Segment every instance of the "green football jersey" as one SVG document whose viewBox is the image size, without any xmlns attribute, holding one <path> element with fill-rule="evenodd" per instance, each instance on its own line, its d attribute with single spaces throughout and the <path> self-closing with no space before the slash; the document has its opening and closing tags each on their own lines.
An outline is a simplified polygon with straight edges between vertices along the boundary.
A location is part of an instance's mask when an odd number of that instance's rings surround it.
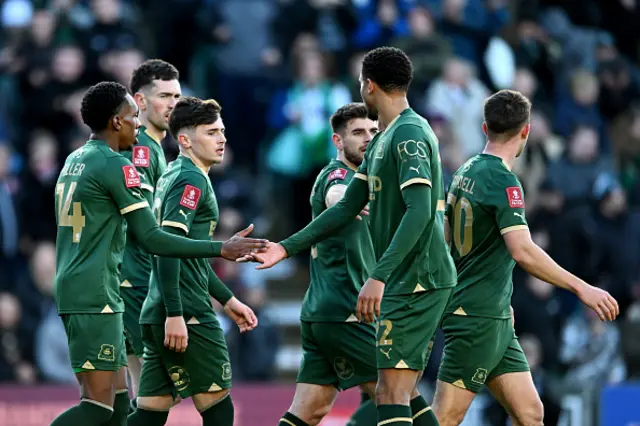
<svg viewBox="0 0 640 426">
<path fill-rule="evenodd" d="M 362 221 L 354 219 L 353 223 L 334 235 L 317 244 L 311 248 L 310 276 L 310 284 L 303 301 L 301 316 L 301 320 L 319 322 L 333 322 L 356 321 L 355 312 L 359 292 L 374 264 L 374 252 L 366 215 Z M 329 188 L 335 185 L 348 185 L 356 172 L 339 160 L 333 159 L 318 175 L 311 194 L 310 201 L 314 218 L 327 209 L 326 198 Z"/>
<path fill-rule="evenodd" d="M 146 130 L 144 126 L 140 128 L 137 144 L 129 151 L 124 151 L 120 153 L 130 160 L 136 168 L 141 179 L 141 188 L 148 202 L 152 206 L 155 187 L 160 177 L 166 168 L 166 159 L 160 141 L 156 141 Z M 121 273 L 122 286 L 147 287 L 152 265 L 152 255 L 144 251 L 131 232 L 127 232 L 127 237 Z"/>
<path fill-rule="evenodd" d="M 455 267 L 447 248 L 444 235 L 444 212 L 445 208 L 444 189 L 437 139 L 428 122 L 408 107 L 384 131 L 377 134 L 367 148 L 365 159 L 354 177 L 368 181 L 371 231 L 376 260 L 380 259 L 389 246 L 406 210 L 401 190 L 412 184 L 425 184 L 431 187 L 431 218 L 418 241 L 396 270 L 392 272 L 385 287 L 385 294 L 407 294 L 430 290 L 454 287 L 456 283 Z"/>
<path fill-rule="evenodd" d="M 123 214 L 149 206 L 140 189 L 141 180 L 133 164 L 102 141 L 90 140 L 82 147 L 76 150 L 68 156 L 57 181 L 55 196 L 57 228 L 56 253 L 56 274 L 54 282 L 54 294 L 59 314 L 80 313 L 106 313 L 123 312 L 124 308 L 119 289 L 119 267 L 122 260 L 125 238 Z"/>
<path fill-rule="evenodd" d="M 181 229 L 188 238 L 200 240 L 212 239 L 219 216 L 218 204 L 208 176 L 187 157 L 181 155 L 170 164 L 156 185 L 153 211 L 160 225 Z M 184 317 L 189 324 L 213 322 L 217 321 L 210 299 L 208 281 L 210 267 L 207 259 L 181 259 L 179 280 L 180 294 Z M 140 324 L 165 324 L 166 313 L 158 275 L 157 260 L 153 262 L 149 291 L 142 308 L 140 319 Z"/>
<path fill-rule="evenodd" d="M 510 302 L 513 289 L 512 272 L 515 265 L 502 236 L 508 232 L 527 228 L 527 223 L 525 218 L 523 190 L 517 176 L 510 171 L 499 157 L 481 153 L 467 161 L 454 175 L 448 194 L 446 212 L 451 231 L 451 251 L 458 273 L 458 284 L 446 311 L 454 314 L 506 319 L 510 317 Z"/>
</svg>

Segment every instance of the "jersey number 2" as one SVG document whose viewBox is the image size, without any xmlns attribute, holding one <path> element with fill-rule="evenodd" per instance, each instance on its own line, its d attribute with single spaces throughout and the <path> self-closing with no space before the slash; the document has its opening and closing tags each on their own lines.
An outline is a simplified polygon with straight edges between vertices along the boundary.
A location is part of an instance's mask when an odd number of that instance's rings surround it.
<svg viewBox="0 0 640 426">
<path fill-rule="evenodd" d="M 469 200 L 463 197 L 456 204 L 456 199 L 451 200 L 451 203 L 454 207 L 454 217 L 453 238 L 455 247 L 461 257 L 466 256 L 471 251 L 473 243 L 473 211 Z M 463 226 L 462 219 L 464 214 L 464 224 Z"/>
<path fill-rule="evenodd" d="M 85 217 L 82 213 L 82 207 L 80 202 L 73 202 L 73 212 L 70 214 L 72 198 L 77 186 L 77 182 L 70 182 L 66 196 L 64 196 L 66 184 L 62 183 L 56 185 L 56 193 L 58 200 L 58 210 L 59 226 L 72 227 L 73 232 L 72 237 L 74 243 L 79 243 L 80 241 L 82 230 L 86 223 Z"/>
</svg>

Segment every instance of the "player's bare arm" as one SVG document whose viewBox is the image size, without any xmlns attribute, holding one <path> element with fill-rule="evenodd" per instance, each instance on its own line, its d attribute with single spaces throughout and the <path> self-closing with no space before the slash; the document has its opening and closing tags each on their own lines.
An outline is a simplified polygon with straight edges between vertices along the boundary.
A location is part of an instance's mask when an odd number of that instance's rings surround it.
<svg viewBox="0 0 640 426">
<path fill-rule="evenodd" d="M 613 320 L 619 315 L 619 307 L 617 302 L 608 292 L 588 284 L 561 267 L 537 245 L 532 241 L 529 229 L 521 229 L 504 234 L 504 240 L 512 257 L 524 270 L 538 278 L 560 288 L 570 291 L 577 295 L 583 303 L 595 311 L 602 321 Z"/>
</svg>

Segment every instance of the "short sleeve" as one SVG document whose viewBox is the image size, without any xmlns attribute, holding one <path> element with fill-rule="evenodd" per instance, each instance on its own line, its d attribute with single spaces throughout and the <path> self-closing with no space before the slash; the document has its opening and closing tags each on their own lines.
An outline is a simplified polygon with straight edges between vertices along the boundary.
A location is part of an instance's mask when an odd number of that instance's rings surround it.
<svg viewBox="0 0 640 426">
<path fill-rule="evenodd" d="M 398 179 L 401 190 L 413 184 L 425 184 L 432 187 L 431 164 L 431 158 L 432 152 L 427 140 L 427 136 L 421 127 L 414 125 L 402 125 L 396 129 L 393 136 L 391 149 L 397 165 L 398 173 Z"/>
<path fill-rule="evenodd" d="M 205 197 L 208 190 L 208 182 L 204 175 L 193 172 L 188 172 L 179 176 L 168 189 L 162 205 L 161 226 L 167 226 L 180 229 L 188 234 L 194 219 L 198 206 Z"/>
<path fill-rule="evenodd" d="M 525 203 L 523 190 L 516 176 L 512 173 L 506 171 L 498 176 L 492 176 L 489 181 L 491 185 L 488 189 L 485 195 L 485 204 L 489 204 L 494 208 L 496 221 L 502 235 L 512 231 L 524 229 L 528 229 L 528 226 L 525 215 Z"/>
<path fill-rule="evenodd" d="M 141 191 L 141 179 L 136 169 L 131 162 L 122 156 L 118 156 L 107 159 L 107 172 L 105 181 L 111 196 L 120 210 L 121 216 L 141 208 L 149 207 L 149 204 Z"/>
</svg>

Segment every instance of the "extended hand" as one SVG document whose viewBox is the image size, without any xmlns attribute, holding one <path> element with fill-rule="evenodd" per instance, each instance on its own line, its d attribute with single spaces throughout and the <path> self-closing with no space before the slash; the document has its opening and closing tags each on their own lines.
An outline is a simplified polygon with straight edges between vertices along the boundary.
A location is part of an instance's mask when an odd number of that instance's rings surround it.
<svg viewBox="0 0 640 426">
<path fill-rule="evenodd" d="M 578 296 L 583 303 L 590 308 L 595 311 L 602 321 L 613 321 L 619 313 L 619 307 L 617 301 L 606 291 L 590 285 L 586 285 L 582 290 L 578 292 Z"/>
<path fill-rule="evenodd" d="M 234 260 L 253 253 L 261 253 L 265 251 L 269 242 L 268 240 L 262 239 L 244 238 L 252 232 L 253 228 L 253 224 L 243 230 L 238 232 L 231 238 L 223 243 L 221 252 L 221 256 L 228 260 Z"/>
<path fill-rule="evenodd" d="M 373 323 L 376 318 L 380 316 L 381 301 L 383 296 L 385 284 L 383 282 L 370 278 L 369 278 L 361 289 L 360 291 L 356 308 L 356 315 L 359 321 L 365 320 L 368 323 Z"/>
<path fill-rule="evenodd" d="M 238 325 L 241 333 L 253 330 L 258 324 L 258 320 L 251 308 L 241 302 L 237 298 L 233 297 L 225 304 L 224 309 L 225 313 Z"/>
<path fill-rule="evenodd" d="M 272 267 L 287 257 L 287 252 L 281 244 L 277 243 L 269 242 L 266 251 L 244 256 L 235 260 L 238 262 L 245 262 L 252 261 L 262 263 L 255 268 L 259 270 L 271 268 Z"/>
<path fill-rule="evenodd" d="M 183 316 L 177 316 L 175 317 L 167 317 L 165 324 L 165 336 L 164 345 L 172 351 L 181 352 L 186 352 L 188 341 L 188 334 L 186 325 Z"/>
</svg>

